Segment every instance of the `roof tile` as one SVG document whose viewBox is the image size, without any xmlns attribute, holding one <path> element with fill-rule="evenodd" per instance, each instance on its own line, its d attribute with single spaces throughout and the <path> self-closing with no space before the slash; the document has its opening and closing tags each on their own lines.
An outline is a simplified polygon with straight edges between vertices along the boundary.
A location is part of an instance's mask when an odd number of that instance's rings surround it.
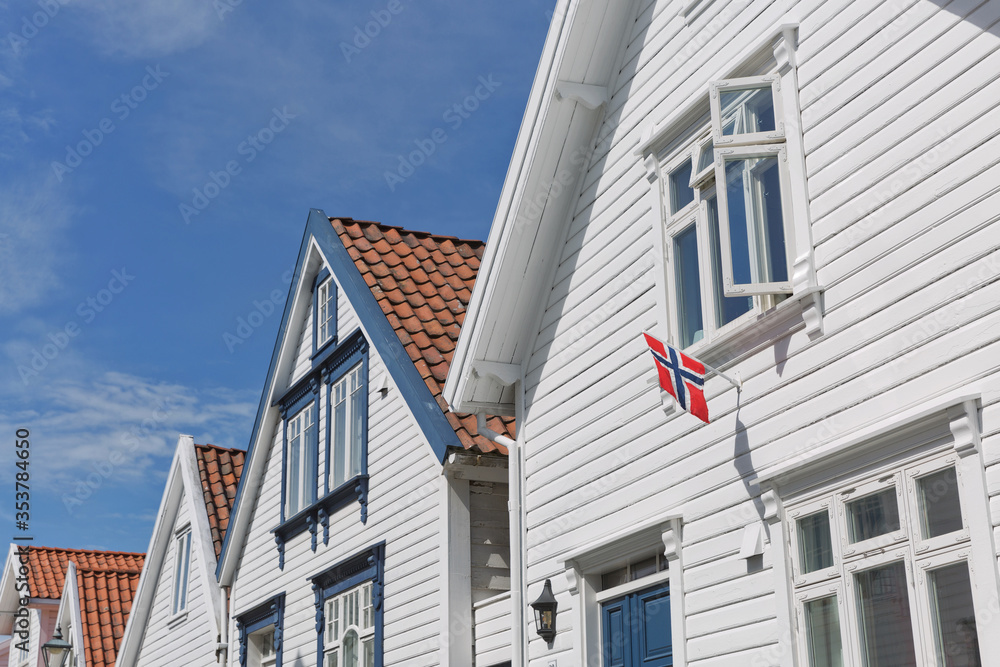
<svg viewBox="0 0 1000 667">
<path fill-rule="evenodd" d="M 210 445 L 195 445 L 195 450 L 204 498 L 206 505 L 216 558 L 220 557 L 224 536 L 227 529 L 245 459 L 245 452 L 241 450 L 223 448 Z"/>
<path fill-rule="evenodd" d="M 494 452 L 507 455 L 506 449 L 475 433 L 476 418 L 471 415 L 456 415 L 447 411 L 441 392 L 447 373 L 484 249 L 484 243 L 349 219 L 331 218 L 331 224 L 344 244 L 424 381 L 445 413 L 463 447 L 485 453 Z M 492 429 L 513 436 L 513 419 L 492 418 L 489 423 Z"/>
</svg>

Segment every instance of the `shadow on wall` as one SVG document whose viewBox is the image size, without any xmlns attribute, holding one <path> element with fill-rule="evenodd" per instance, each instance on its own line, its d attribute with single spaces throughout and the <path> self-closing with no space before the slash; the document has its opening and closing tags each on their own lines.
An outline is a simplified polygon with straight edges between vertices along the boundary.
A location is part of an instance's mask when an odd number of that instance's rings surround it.
<svg viewBox="0 0 1000 667">
<path fill-rule="evenodd" d="M 936 5 L 947 14 L 948 20 L 953 18 L 973 24 L 985 32 L 1000 37 L 1000 22 L 997 21 L 996 2 L 992 0 L 977 3 L 971 2 L 957 2 L 953 0 L 929 0 L 932 4 Z"/>
</svg>

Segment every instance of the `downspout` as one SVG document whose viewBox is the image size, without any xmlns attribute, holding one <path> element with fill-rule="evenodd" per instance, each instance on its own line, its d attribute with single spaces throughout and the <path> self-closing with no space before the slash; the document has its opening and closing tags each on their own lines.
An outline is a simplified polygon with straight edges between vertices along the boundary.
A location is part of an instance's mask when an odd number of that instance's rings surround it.
<svg viewBox="0 0 1000 667">
<path fill-rule="evenodd" d="M 524 616 L 525 594 L 522 573 L 523 534 L 522 499 L 522 452 L 517 442 L 486 427 L 486 416 L 482 413 L 477 413 L 477 432 L 495 443 L 508 449 L 509 495 L 509 512 L 511 525 L 510 536 L 511 605 L 512 615 L 511 621 L 512 667 L 523 667 L 526 663 L 524 654 L 525 642 L 523 634 L 525 625 Z"/>
<path fill-rule="evenodd" d="M 216 650 L 216 660 L 224 666 L 228 663 L 228 653 L 229 643 L 228 632 L 229 626 L 228 591 L 227 587 L 219 585 L 220 599 L 220 626 L 219 639 Z"/>
</svg>

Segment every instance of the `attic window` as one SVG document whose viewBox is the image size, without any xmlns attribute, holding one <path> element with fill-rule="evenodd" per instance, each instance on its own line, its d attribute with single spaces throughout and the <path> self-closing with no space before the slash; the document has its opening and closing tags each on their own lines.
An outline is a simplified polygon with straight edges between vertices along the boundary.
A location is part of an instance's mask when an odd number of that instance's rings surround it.
<svg viewBox="0 0 1000 667">
<path fill-rule="evenodd" d="M 190 562 L 191 540 L 191 532 L 188 528 L 176 535 L 174 542 L 175 546 L 174 553 L 174 575 L 172 605 L 172 614 L 177 615 L 187 610 L 188 585 Z"/>
<path fill-rule="evenodd" d="M 315 282 L 313 292 L 313 343 L 314 357 L 327 346 L 335 341 L 337 334 L 337 286 L 328 270 L 324 269 L 318 275 Z"/>
</svg>

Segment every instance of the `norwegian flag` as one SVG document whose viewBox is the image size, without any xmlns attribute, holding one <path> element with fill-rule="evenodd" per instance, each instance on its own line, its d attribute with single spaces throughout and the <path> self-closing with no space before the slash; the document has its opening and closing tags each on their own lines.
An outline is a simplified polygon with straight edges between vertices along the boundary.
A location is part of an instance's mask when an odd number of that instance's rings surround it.
<svg viewBox="0 0 1000 667">
<path fill-rule="evenodd" d="M 646 341 L 653 355 L 658 374 L 661 388 L 671 394 L 682 408 L 706 423 L 710 423 L 707 405 L 704 394 L 705 367 L 702 363 L 649 335 L 644 333 Z"/>
</svg>

